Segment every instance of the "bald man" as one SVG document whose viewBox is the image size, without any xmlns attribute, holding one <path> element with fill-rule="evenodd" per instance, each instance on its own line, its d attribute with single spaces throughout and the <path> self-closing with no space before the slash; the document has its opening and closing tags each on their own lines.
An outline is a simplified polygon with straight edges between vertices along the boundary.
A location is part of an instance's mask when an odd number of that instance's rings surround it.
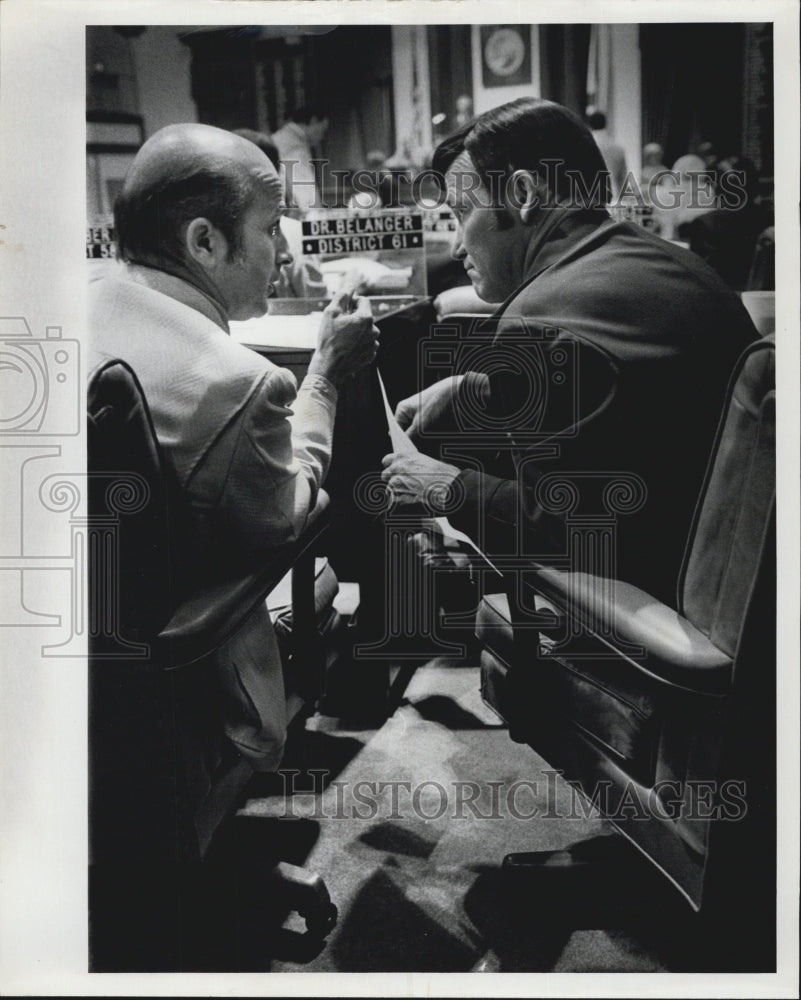
<svg viewBox="0 0 801 1000">
<path fill-rule="evenodd" d="M 143 386 L 163 455 L 187 502 L 187 571 L 195 583 L 249 568 L 301 532 L 329 467 L 337 393 L 345 377 L 373 361 L 378 344 L 368 301 L 341 293 L 322 314 L 318 344 L 299 390 L 293 375 L 229 339 L 228 321 L 263 316 L 281 267 L 292 262 L 279 224 L 284 207 L 281 183 L 273 165 L 254 143 L 228 132 L 195 123 L 164 128 L 147 141 L 135 157 L 114 210 L 119 256 L 125 264 L 91 288 L 92 370 L 109 357 L 128 361 Z M 284 695 L 278 647 L 265 609 L 218 655 L 224 729 L 237 748 L 262 770 L 279 764 L 285 738 Z"/>
</svg>

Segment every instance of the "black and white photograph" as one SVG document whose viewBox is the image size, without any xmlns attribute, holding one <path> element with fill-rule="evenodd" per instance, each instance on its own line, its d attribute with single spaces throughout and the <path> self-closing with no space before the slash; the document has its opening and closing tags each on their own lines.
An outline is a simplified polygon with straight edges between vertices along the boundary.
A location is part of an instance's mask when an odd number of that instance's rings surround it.
<svg viewBox="0 0 801 1000">
<path fill-rule="evenodd" d="M 5 995 L 798 996 L 799 242 L 799 16 L 788 0 L 523 4 L 442 0 L 152 3 L 5 0 L 0 6 L 0 324 L 2 797 L 0 840 L 0 986 Z"/>
</svg>

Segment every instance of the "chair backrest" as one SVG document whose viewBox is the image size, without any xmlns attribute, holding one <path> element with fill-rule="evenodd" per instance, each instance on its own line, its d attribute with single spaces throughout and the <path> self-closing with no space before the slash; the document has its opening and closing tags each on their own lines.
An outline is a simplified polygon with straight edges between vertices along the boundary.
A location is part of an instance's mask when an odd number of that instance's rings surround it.
<svg viewBox="0 0 801 1000">
<path fill-rule="evenodd" d="M 747 285 L 748 290 L 770 290 L 775 289 L 775 228 L 771 225 L 761 233 L 757 240 Z"/>
<path fill-rule="evenodd" d="M 325 529 L 327 498 L 323 493 L 300 538 L 248 573 L 194 581 L 184 534 L 186 503 L 168 463 L 163 461 L 144 393 L 131 368 L 120 360 L 108 360 L 91 372 L 88 396 L 88 445 L 90 537 L 95 536 L 94 549 L 105 557 L 91 559 L 89 594 L 97 626 L 91 629 L 89 682 L 90 802 L 90 838 L 93 863 L 194 861 L 205 853 L 214 833 L 252 770 L 225 735 L 223 703 L 229 697 L 214 654 L 255 614 L 264 614 L 264 598 L 290 569 L 303 562 L 297 585 L 293 578 L 293 612 L 310 633 L 315 625 L 314 544 Z M 293 670 L 305 698 L 318 696 L 322 661 L 302 657 L 298 643 Z M 243 700 L 253 695 L 243 686 Z"/>
<path fill-rule="evenodd" d="M 87 466 L 89 474 L 89 512 L 91 521 L 98 526 L 110 513 L 115 501 L 120 514 L 115 527 L 117 554 L 117 579 L 111 586 L 124 587 L 125 593 L 112 594 L 121 631 L 129 638 L 154 638 L 173 613 L 181 598 L 181 588 L 176 575 L 178 540 L 175 530 L 181 519 L 171 516 L 178 499 L 162 460 L 154 429 L 143 391 L 132 369 L 124 362 L 114 359 L 101 363 L 90 374 L 87 397 Z M 90 581 L 93 608 L 97 609 L 109 597 L 96 590 L 95 585 L 109 586 L 105 573 L 97 572 Z M 92 631 L 99 640 L 104 630 L 100 627 Z"/>
<path fill-rule="evenodd" d="M 90 373 L 87 398 L 87 451 L 90 533 L 98 557 L 90 558 L 89 585 L 90 614 L 89 719 L 90 797 L 90 851 L 94 864 L 123 863 L 197 857 L 199 850 L 190 799 L 184 791 L 188 778 L 176 752 L 181 730 L 177 718 L 176 680 L 166 670 L 155 640 L 181 600 L 176 580 L 175 531 L 171 490 L 142 388 L 130 366 L 119 360 L 107 360 Z M 190 681 L 208 686 L 208 679 L 199 675 Z"/>
<path fill-rule="evenodd" d="M 754 325 L 761 336 L 775 335 L 776 321 L 775 291 L 766 290 L 747 290 L 740 293 L 742 301 Z"/>
<path fill-rule="evenodd" d="M 775 345 L 769 337 L 750 346 L 741 357 L 733 373 L 726 405 L 689 539 L 679 589 L 680 608 L 685 617 L 723 651 L 735 657 L 766 545 L 775 505 Z"/>
</svg>

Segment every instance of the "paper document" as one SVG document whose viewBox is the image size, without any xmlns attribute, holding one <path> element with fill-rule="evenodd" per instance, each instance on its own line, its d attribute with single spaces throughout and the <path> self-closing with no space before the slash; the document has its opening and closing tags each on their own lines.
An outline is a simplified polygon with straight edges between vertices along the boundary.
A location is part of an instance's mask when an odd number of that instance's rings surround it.
<svg viewBox="0 0 801 1000">
<path fill-rule="evenodd" d="M 316 350 L 322 312 L 316 311 L 303 315 L 268 315 L 245 321 L 233 321 L 229 324 L 231 337 L 236 343 L 262 347 L 293 348 L 300 350 Z"/>
<path fill-rule="evenodd" d="M 417 448 L 401 428 L 396 419 L 389 403 L 385 387 L 380 372 L 376 369 L 377 376 L 385 408 L 391 442 L 393 447 L 393 451 L 397 454 L 405 454 L 417 452 Z"/>
<path fill-rule="evenodd" d="M 407 454 L 419 451 L 401 428 L 396 419 L 389 403 L 385 387 L 380 372 L 376 371 L 385 408 L 391 443 L 396 454 Z M 447 517 L 441 516 L 433 519 L 443 533 L 448 536 L 466 544 L 482 557 L 487 563 L 499 576 L 503 575 L 486 555 L 472 540 L 468 535 L 452 526 Z"/>
<path fill-rule="evenodd" d="M 466 533 L 454 528 L 446 517 L 441 516 L 433 518 L 434 523 L 438 525 L 445 535 L 456 540 L 466 544 L 482 557 L 487 564 L 500 576 L 504 576 L 501 572 L 492 562 L 487 556 L 472 540 Z"/>
</svg>

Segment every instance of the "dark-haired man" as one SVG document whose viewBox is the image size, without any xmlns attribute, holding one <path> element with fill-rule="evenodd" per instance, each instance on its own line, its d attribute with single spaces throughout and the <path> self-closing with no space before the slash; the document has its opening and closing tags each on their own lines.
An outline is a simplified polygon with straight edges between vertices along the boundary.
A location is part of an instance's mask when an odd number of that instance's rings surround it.
<svg viewBox="0 0 801 1000">
<path fill-rule="evenodd" d="M 115 208 L 118 254 L 125 263 L 115 274 L 93 285 L 90 318 L 93 367 L 107 357 L 129 362 L 144 389 L 165 460 L 185 497 L 188 520 L 186 561 L 196 583 L 219 574 L 252 569 L 258 561 L 298 535 L 313 507 L 330 461 L 337 390 L 346 376 L 373 361 L 378 344 L 368 301 L 341 294 L 323 313 L 316 350 L 299 391 L 293 375 L 229 339 L 228 321 L 262 316 L 281 267 L 292 261 L 279 226 L 284 204 L 278 172 L 254 143 L 228 132 L 197 123 L 164 127 L 144 144 L 131 166 Z M 218 656 L 226 733 L 239 750 L 264 769 L 277 766 L 284 744 L 284 698 L 279 654 L 265 610 L 254 616 Z"/>
<path fill-rule="evenodd" d="M 498 554 L 565 554 L 565 519 L 571 511 L 619 520 L 615 565 L 598 567 L 671 602 L 683 549 L 731 371 L 738 354 L 757 335 L 741 302 L 701 260 L 630 223 L 612 221 L 604 207 L 608 198 L 606 166 L 588 128 L 567 108 L 534 98 L 518 100 L 486 113 L 442 143 L 435 152 L 434 167 L 445 175 L 448 197 L 459 224 L 453 249 L 481 299 L 498 303 L 495 338 L 468 336 L 452 351 L 454 375 L 399 403 L 396 418 L 420 447 L 436 453 L 437 434 L 450 433 L 445 462 L 423 453 L 386 456 L 384 477 L 398 501 L 420 502 L 435 481 L 450 488 L 462 502 L 449 519 Z M 624 472 L 633 492 L 629 509 L 608 509 L 603 485 Z M 556 497 L 542 494 L 548 473 L 564 473 L 578 492 L 560 514 Z M 447 455 L 468 455 L 461 462 Z"/>
</svg>

